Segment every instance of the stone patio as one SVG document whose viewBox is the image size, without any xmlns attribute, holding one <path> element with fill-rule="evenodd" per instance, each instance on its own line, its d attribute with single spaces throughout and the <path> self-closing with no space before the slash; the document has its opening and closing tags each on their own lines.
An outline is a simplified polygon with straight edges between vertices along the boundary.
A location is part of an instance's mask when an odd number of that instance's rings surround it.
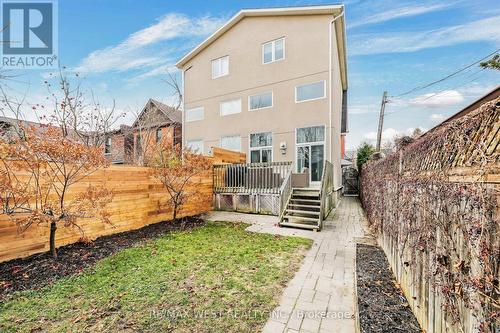
<svg viewBox="0 0 500 333">
<path fill-rule="evenodd" d="M 361 207 L 357 197 L 344 197 L 338 207 L 325 222 L 323 230 L 319 232 L 288 228 L 281 228 L 277 226 L 278 218 L 274 216 L 269 216 L 228 212 L 211 212 L 206 218 L 210 220 L 242 222 L 253 224 L 246 230 L 255 232 L 311 238 L 314 242 L 301 267 L 284 291 L 279 305 L 273 312 L 264 328 L 262 333 L 294 333 L 298 332 L 311 333 L 324 333 L 328 332 L 343 333 L 359 332 L 356 318 L 357 312 L 355 273 L 356 239 L 365 235 L 366 221 Z"/>
</svg>

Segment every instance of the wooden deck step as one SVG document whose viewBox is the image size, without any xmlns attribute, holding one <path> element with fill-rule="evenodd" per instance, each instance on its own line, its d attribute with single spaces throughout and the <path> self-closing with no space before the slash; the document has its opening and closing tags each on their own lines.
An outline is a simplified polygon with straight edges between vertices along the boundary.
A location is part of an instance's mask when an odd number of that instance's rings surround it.
<svg viewBox="0 0 500 333">
<path fill-rule="evenodd" d="M 319 193 L 314 193 L 310 192 L 312 193 L 294 193 L 292 194 L 292 198 L 299 197 L 319 197 Z"/>
<path fill-rule="evenodd" d="M 293 197 L 289 200 L 292 201 L 299 201 L 303 202 L 316 203 L 320 204 L 321 202 L 318 198 L 317 200 L 315 199 L 307 199 L 293 198 Z"/>
<path fill-rule="evenodd" d="M 297 223 L 287 222 L 281 222 L 280 225 L 281 226 L 293 227 L 298 228 L 308 229 L 315 230 L 319 229 L 319 227 L 318 225 L 308 224 Z"/>
<path fill-rule="evenodd" d="M 287 214 L 288 213 L 301 214 L 295 217 L 302 217 L 302 215 L 312 215 L 320 217 L 319 216 L 320 212 L 318 211 L 310 211 L 300 210 L 290 209 L 286 209 Z"/>
<path fill-rule="evenodd" d="M 311 221 L 318 222 L 318 218 L 309 217 L 299 216 L 289 215 L 285 215 L 284 218 L 292 219 L 297 220 Z"/>
<path fill-rule="evenodd" d="M 303 208 L 318 209 L 322 208 L 320 206 L 316 205 L 311 205 L 299 204 L 289 203 L 288 206 L 298 207 Z"/>
</svg>

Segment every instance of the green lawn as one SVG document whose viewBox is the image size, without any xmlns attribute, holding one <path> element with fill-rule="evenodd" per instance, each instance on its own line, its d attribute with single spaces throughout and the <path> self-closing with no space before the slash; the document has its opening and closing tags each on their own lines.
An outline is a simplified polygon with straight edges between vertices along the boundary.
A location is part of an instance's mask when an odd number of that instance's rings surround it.
<svg viewBox="0 0 500 333">
<path fill-rule="evenodd" d="M 226 223 L 210 223 L 206 226 L 189 232 L 171 233 L 137 247 L 129 248 L 101 261 L 92 269 L 77 276 L 61 279 L 54 284 L 39 291 L 17 293 L 7 301 L 0 304 L 0 332 L 30 332 L 34 331 L 71 332 L 257 332 L 267 320 L 266 311 L 271 311 L 276 306 L 285 285 L 293 276 L 312 241 L 306 239 L 249 233 L 244 231 L 247 225 Z"/>
</svg>

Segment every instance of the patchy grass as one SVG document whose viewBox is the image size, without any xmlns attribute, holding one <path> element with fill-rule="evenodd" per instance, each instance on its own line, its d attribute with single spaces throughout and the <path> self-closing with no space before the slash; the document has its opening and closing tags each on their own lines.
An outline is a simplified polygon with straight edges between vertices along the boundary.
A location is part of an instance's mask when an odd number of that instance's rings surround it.
<svg viewBox="0 0 500 333">
<path fill-rule="evenodd" d="M 0 332 L 26 332 L 39 331 L 62 332 L 157 332 L 161 331 L 190 332 L 256 332 L 266 322 L 269 312 L 276 306 L 283 287 L 293 276 L 312 241 L 306 239 L 249 233 L 244 231 L 246 224 L 210 223 L 205 227 L 192 231 L 170 233 L 140 246 L 126 249 L 99 262 L 95 267 L 75 276 L 60 279 L 55 283 L 38 291 L 17 292 L 0 304 Z"/>
</svg>

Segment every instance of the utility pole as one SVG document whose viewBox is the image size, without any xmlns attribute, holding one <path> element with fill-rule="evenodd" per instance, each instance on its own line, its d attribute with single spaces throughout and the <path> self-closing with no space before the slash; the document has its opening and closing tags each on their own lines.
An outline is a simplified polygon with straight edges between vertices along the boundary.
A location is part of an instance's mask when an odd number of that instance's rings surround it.
<svg viewBox="0 0 500 333">
<path fill-rule="evenodd" d="M 383 126 L 385 107 L 385 106 L 387 102 L 387 91 L 384 91 L 382 99 L 380 112 L 377 137 L 376 151 L 380 153 L 381 146 L 381 142 Z"/>
</svg>

